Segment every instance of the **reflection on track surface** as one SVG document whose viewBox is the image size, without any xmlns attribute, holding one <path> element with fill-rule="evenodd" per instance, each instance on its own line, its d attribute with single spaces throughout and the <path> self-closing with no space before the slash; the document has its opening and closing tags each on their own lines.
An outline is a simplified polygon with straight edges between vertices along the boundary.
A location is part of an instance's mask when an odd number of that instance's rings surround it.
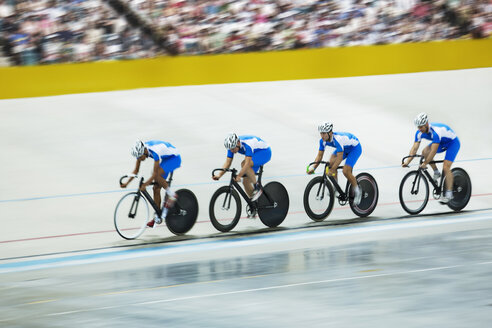
<svg viewBox="0 0 492 328">
<path fill-rule="evenodd" d="M 151 326 L 155 325 L 197 327 L 224 327 L 228 326 L 251 327 L 279 326 L 296 327 L 303 324 L 325 327 L 349 326 L 362 327 L 376 325 L 393 326 L 486 327 L 492 318 L 492 283 L 490 276 L 492 269 L 492 228 L 458 232 L 436 233 L 424 236 L 413 236 L 396 239 L 356 242 L 328 247 L 311 247 L 309 238 L 303 239 L 304 247 L 288 251 L 273 251 L 263 250 L 263 254 L 236 256 L 234 250 L 211 250 L 198 253 L 194 260 L 166 264 L 166 255 L 134 260 L 85 265 L 82 273 L 79 266 L 1 274 L 0 323 L 10 326 L 30 326 L 45 327 L 73 325 L 80 326 Z"/>
</svg>

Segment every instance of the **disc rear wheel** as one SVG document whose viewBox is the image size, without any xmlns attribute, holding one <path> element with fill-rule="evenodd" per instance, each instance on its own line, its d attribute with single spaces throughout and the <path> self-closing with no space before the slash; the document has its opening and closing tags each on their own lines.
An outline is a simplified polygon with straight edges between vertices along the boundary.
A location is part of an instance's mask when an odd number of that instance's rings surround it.
<svg viewBox="0 0 492 328">
<path fill-rule="evenodd" d="M 281 183 L 273 181 L 263 187 L 263 193 L 258 200 L 258 215 L 263 224 L 269 227 L 276 227 L 283 222 L 288 212 L 289 206 L 289 197 L 286 188 Z"/>
<path fill-rule="evenodd" d="M 362 193 L 361 201 L 358 206 L 353 203 L 353 197 L 349 197 L 349 204 L 352 210 L 357 216 L 362 217 L 367 217 L 375 210 L 378 200 L 379 193 L 377 184 L 374 178 L 371 174 L 365 173 L 361 173 L 356 176 L 357 183 Z M 349 191 L 348 187 L 346 190 Z"/>
<path fill-rule="evenodd" d="M 468 203 L 471 197 L 472 189 L 471 181 L 466 171 L 460 168 L 452 168 L 453 178 L 453 199 L 448 202 L 448 206 L 455 211 L 459 211 L 463 209 Z"/>
<path fill-rule="evenodd" d="M 177 200 L 173 207 L 169 211 L 168 215 L 167 215 L 165 220 L 168 228 L 173 234 L 179 235 L 187 233 L 194 225 L 196 221 L 198 213 L 198 202 L 194 193 L 186 189 L 176 190 Z"/>
</svg>

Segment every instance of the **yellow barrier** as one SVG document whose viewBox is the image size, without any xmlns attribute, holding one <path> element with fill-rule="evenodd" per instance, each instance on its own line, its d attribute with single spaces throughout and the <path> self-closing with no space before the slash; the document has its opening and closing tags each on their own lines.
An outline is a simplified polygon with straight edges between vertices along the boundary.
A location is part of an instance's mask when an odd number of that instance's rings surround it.
<svg viewBox="0 0 492 328">
<path fill-rule="evenodd" d="M 43 96 L 154 87 L 286 80 L 325 78 L 402 73 L 487 67 L 492 67 L 492 39 L 484 40 L 466 40 L 374 46 L 363 46 L 239 54 L 163 57 L 151 59 L 71 64 L 48 65 L 28 67 L 9 67 L 0 69 L 1 84 L 0 99 Z"/>
</svg>

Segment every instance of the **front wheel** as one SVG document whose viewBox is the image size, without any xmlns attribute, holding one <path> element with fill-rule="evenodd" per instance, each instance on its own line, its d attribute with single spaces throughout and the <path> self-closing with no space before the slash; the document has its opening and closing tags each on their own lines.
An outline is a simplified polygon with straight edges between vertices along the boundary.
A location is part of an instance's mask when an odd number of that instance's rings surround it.
<svg viewBox="0 0 492 328">
<path fill-rule="evenodd" d="M 334 204 L 334 193 L 332 185 L 324 180 L 323 176 L 319 176 L 312 179 L 308 184 L 305 189 L 303 200 L 305 210 L 308 216 L 313 220 L 319 222 L 324 220 L 331 212 L 333 208 Z"/>
<path fill-rule="evenodd" d="M 263 187 L 263 193 L 258 200 L 258 214 L 261 221 L 268 227 L 276 227 L 282 223 L 287 215 L 289 207 L 289 197 L 286 189 L 280 182 L 271 182 Z"/>
<path fill-rule="evenodd" d="M 187 189 L 181 189 L 176 191 L 177 197 L 177 201 L 169 212 L 165 219 L 168 229 L 173 233 L 177 235 L 181 235 L 187 233 L 194 225 L 197 219 L 198 213 L 198 202 L 196 197 L 193 192 Z"/>
<path fill-rule="evenodd" d="M 138 238 L 144 231 L 149 218 L 149 206 L 147 200 L 138 192 L 130 192 L 122 197 L 116 206 L 114 214 L 114 223 L 116 230 L 121 237 L 129 240 Z"/>
<path fill-rule="evenodd" d="M 209 211 L 210 219 L 213 226 L 218 230 L 222 232 L 227 232 L 233 229 L 238 224 L 241 213 L 241 201 L 237 192 L 229 186 L 223 186 L 216 191 L 213 195 L 210 202 Z"/>
<path fill-rule="evenodd" d="M 460 168 L 452 168 L 453 179 L 453 198 L 448 202 L 448 206 L 455 211 L 459 211 L 463 209 L 468 203 L 471 197 L 472 189 L 471 181 L 466 171 Z"/>
<path fill-rule="evenodd" d="M 415 215 L 421 212 L 426 206 L 428 201 L 429 195 L 429 188 L 427 180 L 423 174 L 420 171 L 416 170 L 408 173 L 404 176 L 400 185 L 399 192 L 399 198 L 401 205 L 406 212 L 412 215 Z"/>
<path fill-rule="evenodd" d="M 379 193 L 377 184 L 373 176 L 367 173 L 361 173 L 356 176 L 357 183 L 362 192 L 362 196 L 359 205 L 355 205 L 353 202 L 353 197 L 349 197 L 349 204 L 352 210 L 357 216 L 362 217 L 367 217 L 373 212 L 376 207 L 378 201 Z"/>
</svg>

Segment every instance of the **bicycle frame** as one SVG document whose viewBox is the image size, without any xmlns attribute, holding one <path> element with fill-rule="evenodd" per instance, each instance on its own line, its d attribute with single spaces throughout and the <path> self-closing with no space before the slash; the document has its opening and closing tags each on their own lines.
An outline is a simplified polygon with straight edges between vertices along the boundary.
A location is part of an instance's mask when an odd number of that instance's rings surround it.
<svg viewBox="0 0 492 328">
<path fill-rule="evenodd" d="M 331 183 L 335 188 L 339 194 L 338 198 L 340 203 L 341 202 L 347 202 L 349 198 L 347 194 L 343 191 L 338 183 L 338 181 L 332 176 L 328 176 L 326 172 L 327 172 L 327 167 L 329 170 L 329 162 L 323 161 L 319 161 L 321 162 L 313 162 L 308 165 L 310 166 L 314 164 L 325 164 L 325 167 L 323 171 L 323 179 L 326 183 L 331 182 Z M 324 195 L 324 190 L 325 186 L 323 183 L 323 185 L 319 187 L 324 189 L 322 191 L 322 195 Z M 343 169 L 343 166 L 339 166 L 336 170 Z M 318 190 L 318 196 L 320 191 L 321 190 Z"/>
<path fill-rule="evenodd" d="M 244 190 L 235 179 L 238 173 L 236 169 L 220 169 L 216 169 L 212 171 L 212 177 L 216 171 L 232 172 L 229 186 L 232 190 L 234 187 L 242 197 L 251 208 L 274 208 L 275 204 L 269 195 L 265 192 L 263 193 L 266 197 L 270 205 L 262 206 L 258 206 L 257 201 L 251 201 L 250 197 L 247 194 Z M 260 166 L 259 171 L 256 175 L 258 176 L 257 182 L 262 188 L 261 179 L 263 171 L 263 166 Z M 224 198 L 223 208 L 230 207 L 231 196 Z M 227 200 L 229 202 L 226 207 Z"/>
<path fill-rule="evenodd" d="M 418 168 L 417 171 L 418 173 L 415 178 L 412 185 L 412 189 L 411 193 L 413 194 L 417 194 L 419 190 L 418 191 L 418 187 L 421 183 L 417 183 L 417 190 L 415 190 L 415 186 L 416 182 L 420 182 L 420 176 L 425 175 L 434 188 L 434 195 L 439 195 L 441 194 L 444 178 L 444 174 L 441 175 L 441 177 L 439 185 L 435 182 L 433 178 L 428 171 L 428 169 L 424 169 L 420 167 L 420 166 L 424 161 L 425 159 L 423 155 L 413 155 L 411 156 L 407 156 L 402 159 L 402 164 L 404 163 L 405 159 L 412 157 L 420 157 L 420 164 Z M 432 164 L 444 163 L 444 160 L 439 160 L 437 161 L 433 161 L 429 162 L 429 165 Z"/>
<path fill-rule="evenodd" d="M 147 191 L 145 188 L 142 192 L 140 189 L 144 181 L 144 177 L 140 177 L 140 180 L 138 190 L 138 194 L 143 196 L 148 201 L 159 217 L 162 215 L 162 209 L 157 206 L 153 199 Z M 137 196 L 131 206 L 130 211 L 129 217 L 134 218 L 137 210 L 140 197 Z M 170 187 L 173 179 L 173 172 L 171 172 L 167 182 Z M 126 175 L 120 178 L 120 185 L 122 182 L 122 180 L 128 177 L 132 176 L 136 178 L 139 176 L 135 175 Z M 154 185 L 157 183 L 155 182 L 154 182 L 150 185 Z M 167 196 L 166 194 L 165 198 L 165 200 Z"/>
</svg>

